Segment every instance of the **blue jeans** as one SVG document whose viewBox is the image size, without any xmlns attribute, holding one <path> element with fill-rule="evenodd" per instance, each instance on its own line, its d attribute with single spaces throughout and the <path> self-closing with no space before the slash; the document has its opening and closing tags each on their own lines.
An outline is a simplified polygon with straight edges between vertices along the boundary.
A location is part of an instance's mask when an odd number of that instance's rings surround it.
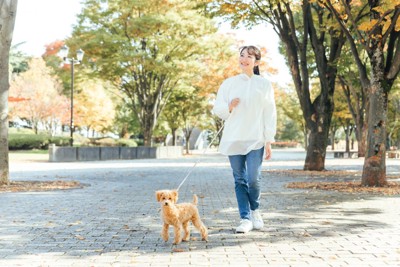
<svg viewBox="0 0 400 267">
<path fill-rule="evenodd" d="M 248 154 L 244 155 L 237 155 L 229 156 L 230 165 L 233 171 L 233 175 L 235 183 L 235 191 L 238 204 L 239 211 L 241 219 L 250 219 L 250 210 L 255 210 L 259 208 L 260 198 L 260 189 L 261 169 L 263 158 L 264 147 L 256 150 L 251 150 Z"/>
</svg>

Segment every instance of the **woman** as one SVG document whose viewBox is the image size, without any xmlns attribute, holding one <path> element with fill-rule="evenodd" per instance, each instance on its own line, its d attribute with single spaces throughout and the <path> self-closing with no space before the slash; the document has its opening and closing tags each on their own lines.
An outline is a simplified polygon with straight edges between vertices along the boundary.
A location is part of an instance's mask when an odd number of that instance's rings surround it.
<svg viewBox="0 0 400 267">
<path fill-rule="evenodd" d="M 262 229 L 264 224 L 259 210 L 260 200 L 260 187 L 261 169 L 264 151 L 266 160 L 270 159 L 272 155 L 271 144 L 274 140 L 276 129 L 276 109 L 273 89 L 270 82 L 259 75 L 259 67 L 262 52 L 255 46 L 245 46 L 240 48 L 239 63 L 242 73 L 236 76 L 226 79 L 219 88 L 213 111 L 218 116 L 226 122 L 219 148 L 220 153 L 228 156 L 233 173 L 235 185 L 235 191 L 241 220 L 239 225 L 236 229 L 236 233 L 246 233 L 254 229 Z"/>
</svg>

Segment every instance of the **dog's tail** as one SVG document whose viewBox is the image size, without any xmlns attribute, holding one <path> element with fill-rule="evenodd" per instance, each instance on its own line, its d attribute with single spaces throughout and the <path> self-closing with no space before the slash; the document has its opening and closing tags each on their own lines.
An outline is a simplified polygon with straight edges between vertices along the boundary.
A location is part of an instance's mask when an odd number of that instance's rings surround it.
<svg viewBox="0 0 400 267">
<path fill-rule="evenodd" d="M 194 194 L 193 197 L 193 204 L 196 205 L 198 204 L 198 198 L 196 194 Z"/>
</svg>

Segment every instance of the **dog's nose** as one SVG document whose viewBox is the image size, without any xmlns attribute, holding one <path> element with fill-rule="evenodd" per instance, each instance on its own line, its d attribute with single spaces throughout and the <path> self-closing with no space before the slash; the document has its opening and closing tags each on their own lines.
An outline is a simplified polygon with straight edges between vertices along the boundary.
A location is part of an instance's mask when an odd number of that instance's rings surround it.
<svg viewBox="0 0 400 267">
<path fill-rule="evenodd" d="M 168 206 L 168 202 L 165 202 L 164 205 L 167 206 Z"/>
</svg>

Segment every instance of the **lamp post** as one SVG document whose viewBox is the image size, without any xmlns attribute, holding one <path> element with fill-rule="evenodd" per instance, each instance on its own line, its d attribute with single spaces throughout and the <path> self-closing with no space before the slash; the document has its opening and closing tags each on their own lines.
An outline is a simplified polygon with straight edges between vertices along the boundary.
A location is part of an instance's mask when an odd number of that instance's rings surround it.
<svg viewBox="0 0 400 267">
<path fill-rule="evenodd" d="M 65 45 L 60 48 L 59 55 L 64 61 L 65 64 L 70 64 L 71 66 L 71 86 L 70 103 L 71 103 L 70 110 L 71 110 L 70 117 L 70 145 L 72 148 L 73 144 L 74 123 L 73 116 L 73 105 L 74 85 L 74 65 L 76 64 L 80 64 L 82 61 L 84 55 L 84 51 L 80 48 L 76 53 L 76 59 L 72 57 L 71 58 L 67 58 L 69 49 L 68 46 Z"/>
</svg>

